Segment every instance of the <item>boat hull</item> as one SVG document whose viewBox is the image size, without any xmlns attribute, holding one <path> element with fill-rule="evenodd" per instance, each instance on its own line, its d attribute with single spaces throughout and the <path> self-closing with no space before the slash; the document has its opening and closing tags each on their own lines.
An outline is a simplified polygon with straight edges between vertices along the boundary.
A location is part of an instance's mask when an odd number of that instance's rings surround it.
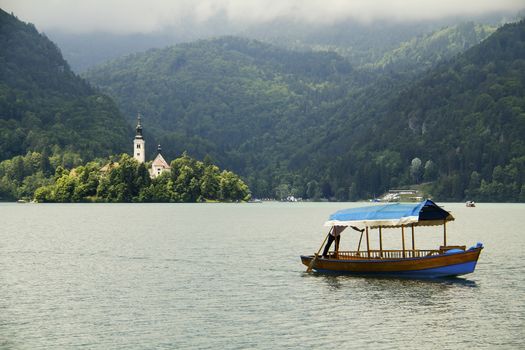
<svg viewBox="0 0 525 350">
<path fill-rule="evenodd" d="M 435 278 L 456 276 L 463 275 L 474 272 L 478 258 L 482 248 L 472 248 L 464 252 L 451 254 L 432 255 L 428 257 L 393 259 L 345 259 L 319 258 L 314 262 L 313 269 L 319 273 L 340 274 L 390 276 L 417 278 Z M 311 263 L 313 256 L 301 256 L 302 263 L 308 267 Z"/>
</svg>

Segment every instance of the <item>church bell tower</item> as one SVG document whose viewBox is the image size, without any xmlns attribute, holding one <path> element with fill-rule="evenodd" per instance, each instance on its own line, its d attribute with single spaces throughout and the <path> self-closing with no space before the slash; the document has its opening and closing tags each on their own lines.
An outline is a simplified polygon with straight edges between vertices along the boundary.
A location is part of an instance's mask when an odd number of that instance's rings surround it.
<svg viewBox="0 0 525 350">
<path fill-rule="evenodd" d="M 136 136 L 135 134 L 134 142 L 133 157 L 140 163 L 144 163 L 145 161 L 145 142 L 143 138 L 142 131 L 141 118 L 140 113 L 137 117 Z"/>
</svg>

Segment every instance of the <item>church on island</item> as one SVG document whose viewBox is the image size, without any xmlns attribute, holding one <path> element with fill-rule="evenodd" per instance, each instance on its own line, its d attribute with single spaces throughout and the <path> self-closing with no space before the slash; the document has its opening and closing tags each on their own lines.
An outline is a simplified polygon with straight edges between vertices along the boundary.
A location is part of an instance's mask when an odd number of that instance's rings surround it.
<svg viewBox="0 0 525 350">
<path fill-rule="evenodd" d="M 133 157 L 140 163 L 145 163 L 145 141 L 142 134 L 143 129 L 141 123 L 141 118 L 138 114 L 137 120 L 136 133 L 133 144 Z M 169 165 L 164 158 L 161 153 L 161 147 L 159 143 L 157 150 L 157 154 L 151 165 L 151 168 L 149 169 L 150 177 L 154 178 L 158 177 L 161 173 L 165 172 L 169 172 L 171 169 Z"/>
</svg>

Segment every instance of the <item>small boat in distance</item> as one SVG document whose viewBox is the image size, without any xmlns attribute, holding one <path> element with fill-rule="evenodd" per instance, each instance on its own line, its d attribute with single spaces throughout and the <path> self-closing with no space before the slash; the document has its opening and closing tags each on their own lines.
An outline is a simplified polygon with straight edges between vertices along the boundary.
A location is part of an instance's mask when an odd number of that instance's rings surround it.
<svg viewBox="0 0 525 350">
<path fill-rule="evenodd" d="M 456 276 L 472 273 L 484 244 L 479 243 L 466 250 L 466 246 L 452 245 L 447 245 L 446 223 L 455 219 L 452 215 L 429 199 L 417 204 L 393 204 L 379 205 L 341 210 L 334 213 L 325 224 L 330 229 L 318 252 L 313 255 L 301 255 L 302 263 L 308 267 L 307 272 L 314 270 L 321 273 L 387 276 L 417 278 L 435 278 Z M 435 249 L 416 249 L 414 235 L 415 228 L 421 226 L 436 226 L 443 225 L 443 245 Z M 401 228 L 402 250 L 384 250 L 382 244 L 382 230 L 389 228 Z M 339 251 L 340 234 L 349 227 L 361 233 L 358 246 L 356 251 Z M 377 229 L 379 237 L 379 250 L 370 249 L 369 234 L 371 229 Z M 405 228 L 411 231 L 412 244 L 409 249 L 405 244 Z M 361 250 L 361 244 L 364 233 L 366 241 L 366 249 Z M 336 248 L 332 251 L 328 251 L 333 241 Z M 326 246 L 324 252 L 320 255 L 322 246 Z"/>
<path fill-rule="evenodd" d="M 476 205 L 474 201 L 467 201 L 466 203 L 466 207 L 476 207 Z"/>
</svg>

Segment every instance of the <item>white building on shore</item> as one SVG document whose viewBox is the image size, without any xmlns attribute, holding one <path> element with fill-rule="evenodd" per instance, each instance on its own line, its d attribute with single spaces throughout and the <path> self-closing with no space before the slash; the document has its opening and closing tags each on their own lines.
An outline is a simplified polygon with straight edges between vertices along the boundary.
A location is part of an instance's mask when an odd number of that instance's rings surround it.
<svg viewBox="0 0 525 350">
<path fill-rule="evenodd" d="M 141 118 L 138 114 L 137 120 L 136 133 L 133 144 L 133 157 L 140 163 L 145 163 L 145 141 L 142 134 L 143 128 L 142 129 Z M 168 163 L 164 158 L 161 153 L 161 147 L 159 143 L 157 150 L 157 155 L 153 161 L 149 170 L 150 176 L 151 178 L 155 178 L 165 171 L 170 171 L 171 169 Z"/>
<path fill-rule="evenodd" d="M 161 147 L 159 143 L 158 147 L 157 151 L 158 151 L 157 155 L 153 161 L 151 167 L 151 169 L 149 170 L 151 178 L 155 178 L 165 171 L 170 171 L 171 169 L 169 165 L 162 155 L 161 152 Z"/>
</svg>

